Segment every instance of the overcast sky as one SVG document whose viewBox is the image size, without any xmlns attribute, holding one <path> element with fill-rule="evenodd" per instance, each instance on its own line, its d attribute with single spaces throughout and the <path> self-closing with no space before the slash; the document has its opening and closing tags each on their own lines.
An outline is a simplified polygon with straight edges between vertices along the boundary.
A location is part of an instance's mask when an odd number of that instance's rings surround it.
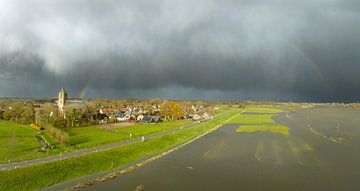
<svg viewBox="0 0 360 191">
<path fill-rule="evenodd" d="M 113 0 L 0 0 L 0 97 L 55 97 L 61 87 L 67 88 L 71 97 L 138 98 L 209 99 L 299 101 L 360 101 L 360 0 L 177 0 Z"/>
</svg>

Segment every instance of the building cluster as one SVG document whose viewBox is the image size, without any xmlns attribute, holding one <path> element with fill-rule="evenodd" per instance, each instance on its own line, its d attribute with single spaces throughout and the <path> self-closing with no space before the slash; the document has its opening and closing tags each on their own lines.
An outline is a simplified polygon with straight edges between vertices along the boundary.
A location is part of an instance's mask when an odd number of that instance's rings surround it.
<svg viewBox="0 0 360 191">
<path fill-rule="evenodd" d="M 114 119 L 118 122 L 129 121 L 129 120 L 147 123 L 154 123 L 161 122 L 160 114 L 160 110 L 158 106 L 153 106 L 151 110 L 147 109 L 146 108 L 145 110 L 143 106 L 137 106 L 133 107 L 127 106 L 122 107 L 124 108 L 119 109 L 115 109 L 111 107 L 104 107 L 100 108 L 99 112 L 101 116 L 100 123 L 107 123 L 109 119 Z"/>
<path fill-rule="evenodd" d="M 132 106 L 124 105 L 120 108 L 116 108 L 111 106 L 101 106 L 98 111 L 99 124 L 105 124 L 111 121 L 119 122 L 130 121 L 134 121 L 146 123 L 156 123 L 161 122 L 161 104 L 153 104 L 150 106 L 142 106 L 144 105 Z M 63 87 L 58 94 L 58 99 L 56 102 L 58 109 L 59 115 L 66 118 L 66 114 L 69 109 L 77 109 L 85 107 L 84 101 L 79 99 L 69 99 L 67 93 Z M 204 120 L 208 120 L 213 118 L 211 113 L 207 112 L 208 106 L 201 105 L 197 106 L 193 105 L 185 105 L 184 108 L 185 111 L 191 111 L 192 114 L 187 114 L 182 117 L 182 119 Z"/>
</svg>

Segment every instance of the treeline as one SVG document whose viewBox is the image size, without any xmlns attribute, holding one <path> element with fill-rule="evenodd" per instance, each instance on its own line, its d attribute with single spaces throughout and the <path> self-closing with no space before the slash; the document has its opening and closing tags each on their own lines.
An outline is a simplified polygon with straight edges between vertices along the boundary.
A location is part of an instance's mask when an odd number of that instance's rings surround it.
<svg viewBox="0 0 360 191">
<path fill-rule="evenodd" d="M 52 126 L 58 128 L 92 125 L 99 123 L 100 117 L 99 112 L 100 108 L 111 108 L 119 112 L 124 112 L 126 108 L 137 108 L 141 107 L 142 111 L 145 112 L 144 115 L 158 115 L 167 120 L 177 120 L 189 114 L 199 113 L 199 111 L 194 110 L 191 106 L 207 106 L 215 104 L 224 103 L 219 101 L 215 102 L 195 101 L 180 101 L 155 99 L 147 100 L 137 100 L 133 99 L 119 100 L 96 99 L 92 100 L 84 101 L 84 106 L 80 108 L 66 108 L 65 119 L 63 116 L 59 116 L 58 109 L 53 102 L 49 102 L 9 100 L 0 100 L 0 118 L 13 121 L 17 123 L 29 124 L 33 123 L 42 126 Z M 200 111 L 200 114 L 206 112 L 214 114 L 215 111 L 210 107 L 206 107 L 205 110 Z M 159 107 L 159 110 L 154 109 L 154 107 Z"/>
<path fill-rule="evenodd" d="M 1 102 L 0 106 L 2 111 L 1 114 L 1 118 L 6 120 L 10 120 L 16 122 L 16 123 L 27 124 L 33 123 L 35 120 L 35 115 L 34 108 L 32 103 L 24 102 L 15 102 L 9 103 Z"/>
</svg>

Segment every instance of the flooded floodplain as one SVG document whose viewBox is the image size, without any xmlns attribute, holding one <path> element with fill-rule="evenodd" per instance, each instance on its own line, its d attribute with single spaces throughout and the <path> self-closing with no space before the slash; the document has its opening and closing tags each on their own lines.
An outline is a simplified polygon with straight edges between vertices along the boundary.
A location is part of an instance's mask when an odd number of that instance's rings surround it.
<svg viewBox="0 0 360 191">
<path fill-rule="evenodd" d="M 267 191 L 292 190 L 360 190 L 360 139 L 360 110 L 336 107 L 319 107 L 309 109 L 299 110 L 288 113 L 281 113 L 273 118 L 278 125 L 265 125 L 265 130 L 259 125 L 254 127 L 260 130 L 252 131 L 248 129 L 254 124 L 227 124 L 216 131 L 172 153 L 130 173 L 83 189 L 84 190 L 151 190 L 155 191 L 206 190 L 262 190 Z M 245 126 L 247 130 L 241 130 L 241 126 Z"/>
</svg>

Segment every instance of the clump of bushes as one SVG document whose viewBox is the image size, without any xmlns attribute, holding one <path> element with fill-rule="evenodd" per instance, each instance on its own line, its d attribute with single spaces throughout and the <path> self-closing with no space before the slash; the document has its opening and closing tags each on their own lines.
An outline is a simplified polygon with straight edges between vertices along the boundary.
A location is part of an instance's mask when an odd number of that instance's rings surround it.
<svg viewBox="0 0 360 191">
<path fill-rule="evenodd" d="M 45 129 L 45 131 L 49 133 L 51 136 L 62 144 L 67 145 L 69 142 L 69 135 L 68 133 L 61 130 L 57 128 L 50 126 L 46 126 Z"/>
</svg>

